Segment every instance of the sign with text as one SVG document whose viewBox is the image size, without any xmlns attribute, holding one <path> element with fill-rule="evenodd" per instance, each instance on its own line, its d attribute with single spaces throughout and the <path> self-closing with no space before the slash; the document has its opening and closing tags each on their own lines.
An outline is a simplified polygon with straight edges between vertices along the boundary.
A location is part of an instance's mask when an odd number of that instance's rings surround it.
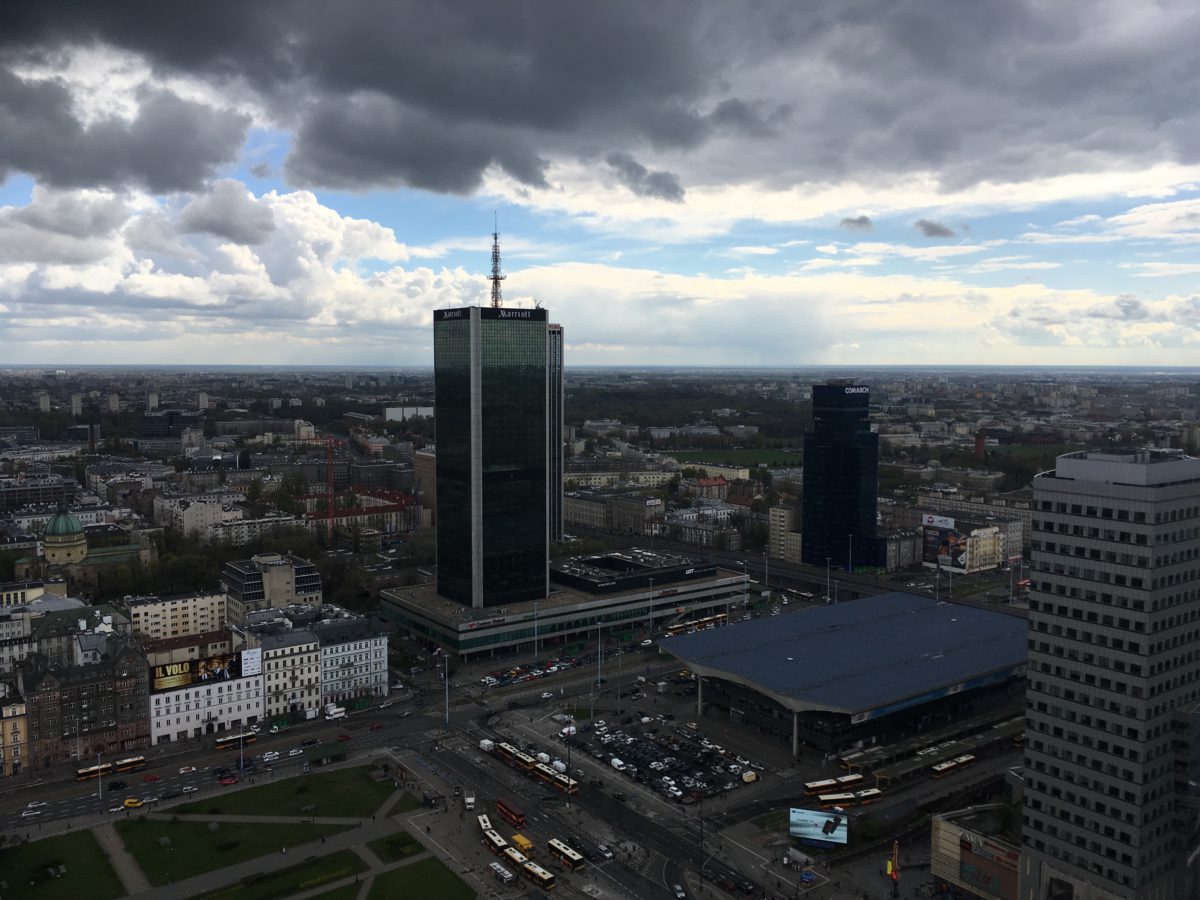
<svg viewBox="0 0 1200 900">
<path fill-rule="evenodd" d="M 151 674 L 151 692 L 158 692 L 183 688 L 210 682 L 224 681 L 242 677 L 240 653 L 229 653 L 215 656 L 153 666 Z"/>
</svg>

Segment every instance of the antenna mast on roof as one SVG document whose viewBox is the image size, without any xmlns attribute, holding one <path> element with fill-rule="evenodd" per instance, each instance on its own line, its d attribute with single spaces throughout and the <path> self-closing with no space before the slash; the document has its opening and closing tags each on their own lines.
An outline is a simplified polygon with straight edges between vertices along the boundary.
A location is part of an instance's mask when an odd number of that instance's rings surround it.
<svg viewBox="0 0 1200 900">
<path fill-rule="evenodd" d="M 496 308 L 502 307 L 501 288 L 501 282 L 506 278 L 501 273 L 498 221 L 494 225 L 492 252 L 492 271 L 490 277 L 492 283 L 491 296 L 491 307 Z"/>
</svg>

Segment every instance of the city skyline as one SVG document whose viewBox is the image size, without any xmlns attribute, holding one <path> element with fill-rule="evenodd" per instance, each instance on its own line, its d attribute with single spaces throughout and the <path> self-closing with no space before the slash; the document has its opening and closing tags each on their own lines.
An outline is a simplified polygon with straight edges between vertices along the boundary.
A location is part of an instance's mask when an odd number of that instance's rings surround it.
<svg viewBox="0 0 1200 900">
<path fill-rule="evenodd" d="M 741 16 L 718 4 L 562 6 L 532 2 L 493 9 L 362 3 L 336 13 L 319 3 L 216 4 L 188 11 L 134 2 L 89 8 L 10 4 L 0 14 L 0 351 L 5 364 L 273 364 L 430 366 L 432 310 L 487 303 L 489 234 L 498 215 L 510 305 L 541 305 L 570 326 L 566 347 L 572 366 L 637 365 L 851 366 L 890 365 L 1189 365 L 1200 319 L 1194 249 L 1200 237 L 1200 167 L 1194 154 L 1197 18 L 1189 7 L 1007 5 L 1003 10 L 863 3 L 824 13 L 768 4 Z"/>
</svg>

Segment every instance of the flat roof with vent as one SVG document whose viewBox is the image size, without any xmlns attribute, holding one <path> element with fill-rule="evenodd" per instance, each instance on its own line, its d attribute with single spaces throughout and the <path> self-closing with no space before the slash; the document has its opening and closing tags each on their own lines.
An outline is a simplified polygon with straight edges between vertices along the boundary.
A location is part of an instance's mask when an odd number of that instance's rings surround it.
<svg viewBox="0 0 1200 900">
<path fill-rule="evenodd" d="M 900 592 L 893 592 L 665 639 L 661 646 L 702 677 L 721 678 L 762 693 L 790 710 L 844 713 L 861 722 L 960 692 L 999 683 L 1022 674 L 1026 663 L 1028 622 L 1023 616 L 964 606 Z"/>
</svg>

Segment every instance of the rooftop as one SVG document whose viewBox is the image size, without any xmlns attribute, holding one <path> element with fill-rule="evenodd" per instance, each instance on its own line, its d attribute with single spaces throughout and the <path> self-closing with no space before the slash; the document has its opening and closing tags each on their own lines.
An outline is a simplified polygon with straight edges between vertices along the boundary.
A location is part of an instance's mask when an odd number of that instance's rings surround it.
<svg viewBox="0 0 1200 900">
<path fill-rule="evenodd" d="M 702 675 L 728 679 L 768 694 L 789 709 L 856 713 L 893 711 L 958 685 L 967 690 L 983 682 L 985 677 L 1024 666 L 1027 653 L 1027 621 L 1021 616 L 947 603 L 898 591 L 776 617 L 769 617 L 668 639 L 663 647 Z"/>
</svg>

